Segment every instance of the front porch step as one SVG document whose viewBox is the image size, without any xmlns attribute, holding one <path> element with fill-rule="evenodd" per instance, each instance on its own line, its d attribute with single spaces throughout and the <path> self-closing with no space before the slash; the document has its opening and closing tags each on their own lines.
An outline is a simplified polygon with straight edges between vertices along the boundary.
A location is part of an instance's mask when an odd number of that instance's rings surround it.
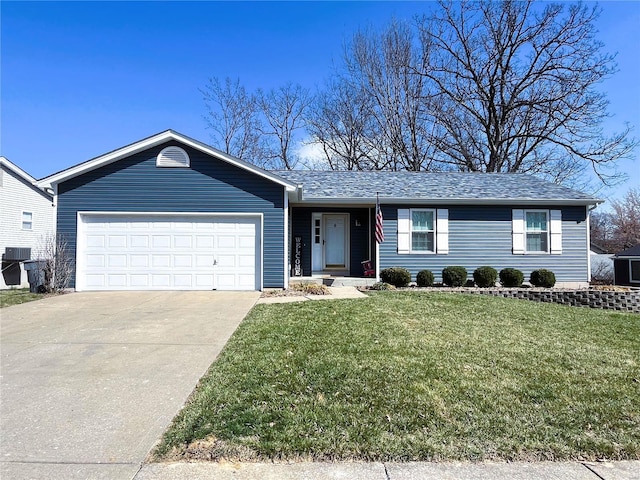
<svg viewBox="0 0 640 480">
<path fill-rule="evenodd" d="M 334 287 L 348 286 L 352 287 L 369 286 L 373 285 L 375 282 L 375 278 L 353 277 L 330 277 L 324 279 L 324 285 Z"/>
<path fill-rule="evenodd" d="M 292 284 L 301 283 L 323 285 L 334 287 L 349 286 L 355 287 L 364 286 L 369 286 L 375 284 L 375 278 L 353 277 L 322 276 L 320 277 L 291 277 L 289 283 Z"/>
</svg>

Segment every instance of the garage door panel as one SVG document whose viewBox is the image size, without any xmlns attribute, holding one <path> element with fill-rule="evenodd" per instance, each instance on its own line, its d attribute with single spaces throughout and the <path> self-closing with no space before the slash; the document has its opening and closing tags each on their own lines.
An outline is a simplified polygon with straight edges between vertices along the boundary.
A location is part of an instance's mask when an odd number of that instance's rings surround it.
<svg viewBox="0 0 640 480">
<path fill-rule="evenodd" d="M 104 235 L 88 235 L 87 238 L 87 246 L 89 247 L 104 248 L 106 243 Z"/>
<path fill-rule="evenodd" d="M 130 260 L 130 266 L 135 268 L 148 267 L 149 265 L 149 255 L 143 254 L 132 254 L 129 256 Z"/>
<path fill-rule="evenodd" d="M 192 265 L 192 256 L 190 255 L 174 255 L 174 266 L 178 268 L 191 267 Z"/>
<path fill-rule="evenodd" d="M 256 237 L 260 233 L 258 217 L 227 217 L 178 215 L 152 215 L 139 217 L 125 214 L 121 215 L 95 216 L 81 214 L 79 252 L 80 263 L 78 272 L 80 289 L 98 290 L 151 289 L 260 289 L 260 243 Z"/>
<path fill-rule="evenodd" d="M 192 243 L 193 237 L 191 236 L 181 235 L 177 235 L 175 236 L 174 237 L 174 247 L 177 248 L 192 248 Z"/>
<path fill-rule="evenodd" d="M 108 255 L 108 265 L 110 268 L 113 267 L 126 267 L 127 265 L 127 255 Z"/>
<path fill-rule="evenodd" d="M 149 276 L 146 274 L 130 274 L 130 285 L 135 288 L 141 289 L 145 289 L 149 287 Z"/>
<path fill-rule="evenodd" d="M 127 276 L 124 274 L 108 274 L 107 277 L 107 281 L 109 286 L 114 287 L 123 287 L 127 286 Z"/>
<path fill-rule="evenodd" d="M 167 235 L 153 235 L 152 238 L 151 244 L 153 249 L 160 248 L 170 248 L 171 246 L 171 236 Z"/>
<path fill-rule="evenodd" d="M 214 246 L 214 237 L 210 235 L 205 236 L 199 235 L 197 236 L 196 237 L 196 241 L 195 245 L 197 249 L 203 249 L 212 250 Z"/>
</svg>

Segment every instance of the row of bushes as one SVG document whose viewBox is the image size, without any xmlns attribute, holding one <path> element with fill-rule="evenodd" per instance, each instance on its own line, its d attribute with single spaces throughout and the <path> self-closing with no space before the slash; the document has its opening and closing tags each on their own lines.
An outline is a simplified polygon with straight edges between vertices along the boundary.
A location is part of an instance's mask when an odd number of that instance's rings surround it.
<svg viewBox="0 0 640 480">
<path fill-rule="evenodd" d="M 489 266 L 483 266 L 476 269 L 473 273 L 473 282 L 480 288 L 494 287 L 499 276 L 501 285 L 505 287 L 521 287 L 524 280 L 524 274 L 520 270 L 512 268 L 504 268 L 498 274 L 497 270 Z M 392 267 L 380 271 L 381 281 L 399 287 L 407 287 L 411 281 L 411 274 L 406 268 L 398 267 Z M 451 266 L 443 269 L 442 274 L 443 284 L 452 287 L 458 287 L 466 285 L 468 276 L 466 268 L 459 266 Z M 554 286 L 556 281 L 554 273 L 549 270 L 542 269 L 531 272 L 530 282 L 533 286 L 549 288 Z M 420 287 L 430 287 L 434 285 L 434 274 L 429 270 L 421 270 L 416 277 L 416 284 Z"/>
</svg>

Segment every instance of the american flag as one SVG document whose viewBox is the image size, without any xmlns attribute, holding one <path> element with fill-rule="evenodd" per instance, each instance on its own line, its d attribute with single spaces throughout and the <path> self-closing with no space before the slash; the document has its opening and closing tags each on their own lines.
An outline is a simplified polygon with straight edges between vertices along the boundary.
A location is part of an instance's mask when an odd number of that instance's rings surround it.
<svg viewBox="0 0 640 480">
<path fill-rule="evenodd" d="M 378 194 L 377 193 L 376 202 L 376 220 L 375 237 L 378 244 L 384 243 L 383 219 L 383 217 L 379 202 Z"/>
</svg>

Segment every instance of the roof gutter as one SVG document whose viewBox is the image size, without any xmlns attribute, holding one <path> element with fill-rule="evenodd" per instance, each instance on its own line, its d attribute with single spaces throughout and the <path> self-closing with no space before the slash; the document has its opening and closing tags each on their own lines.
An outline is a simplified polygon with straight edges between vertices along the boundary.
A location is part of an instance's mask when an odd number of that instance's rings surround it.
<svg viewBox="0 0 640 480">
<path fill-rule="evenodd" d="M 424 204 L 475 205 L 512 205 L 516 204 L 537 205 L 548 205 L 552 204 L 556 205 L 579 206 L 595 206 L 604 202 L 604 200 L 596 199 L 558 199 L 550 198 L 546 199 L 534 198 L 511 198 L 509 199 L 501 198 L 428 198 L 420 197 L 416 198 L 404 197 L 380 197 L 380 204 Z M 294 203 L 309 204 L 329 204 L 331 205 L 376 204 L 376 197 L 349 198 L 333 198 L 311 197 L 303 198 L 299 189 L 298 201 Z"/>
</svg>

